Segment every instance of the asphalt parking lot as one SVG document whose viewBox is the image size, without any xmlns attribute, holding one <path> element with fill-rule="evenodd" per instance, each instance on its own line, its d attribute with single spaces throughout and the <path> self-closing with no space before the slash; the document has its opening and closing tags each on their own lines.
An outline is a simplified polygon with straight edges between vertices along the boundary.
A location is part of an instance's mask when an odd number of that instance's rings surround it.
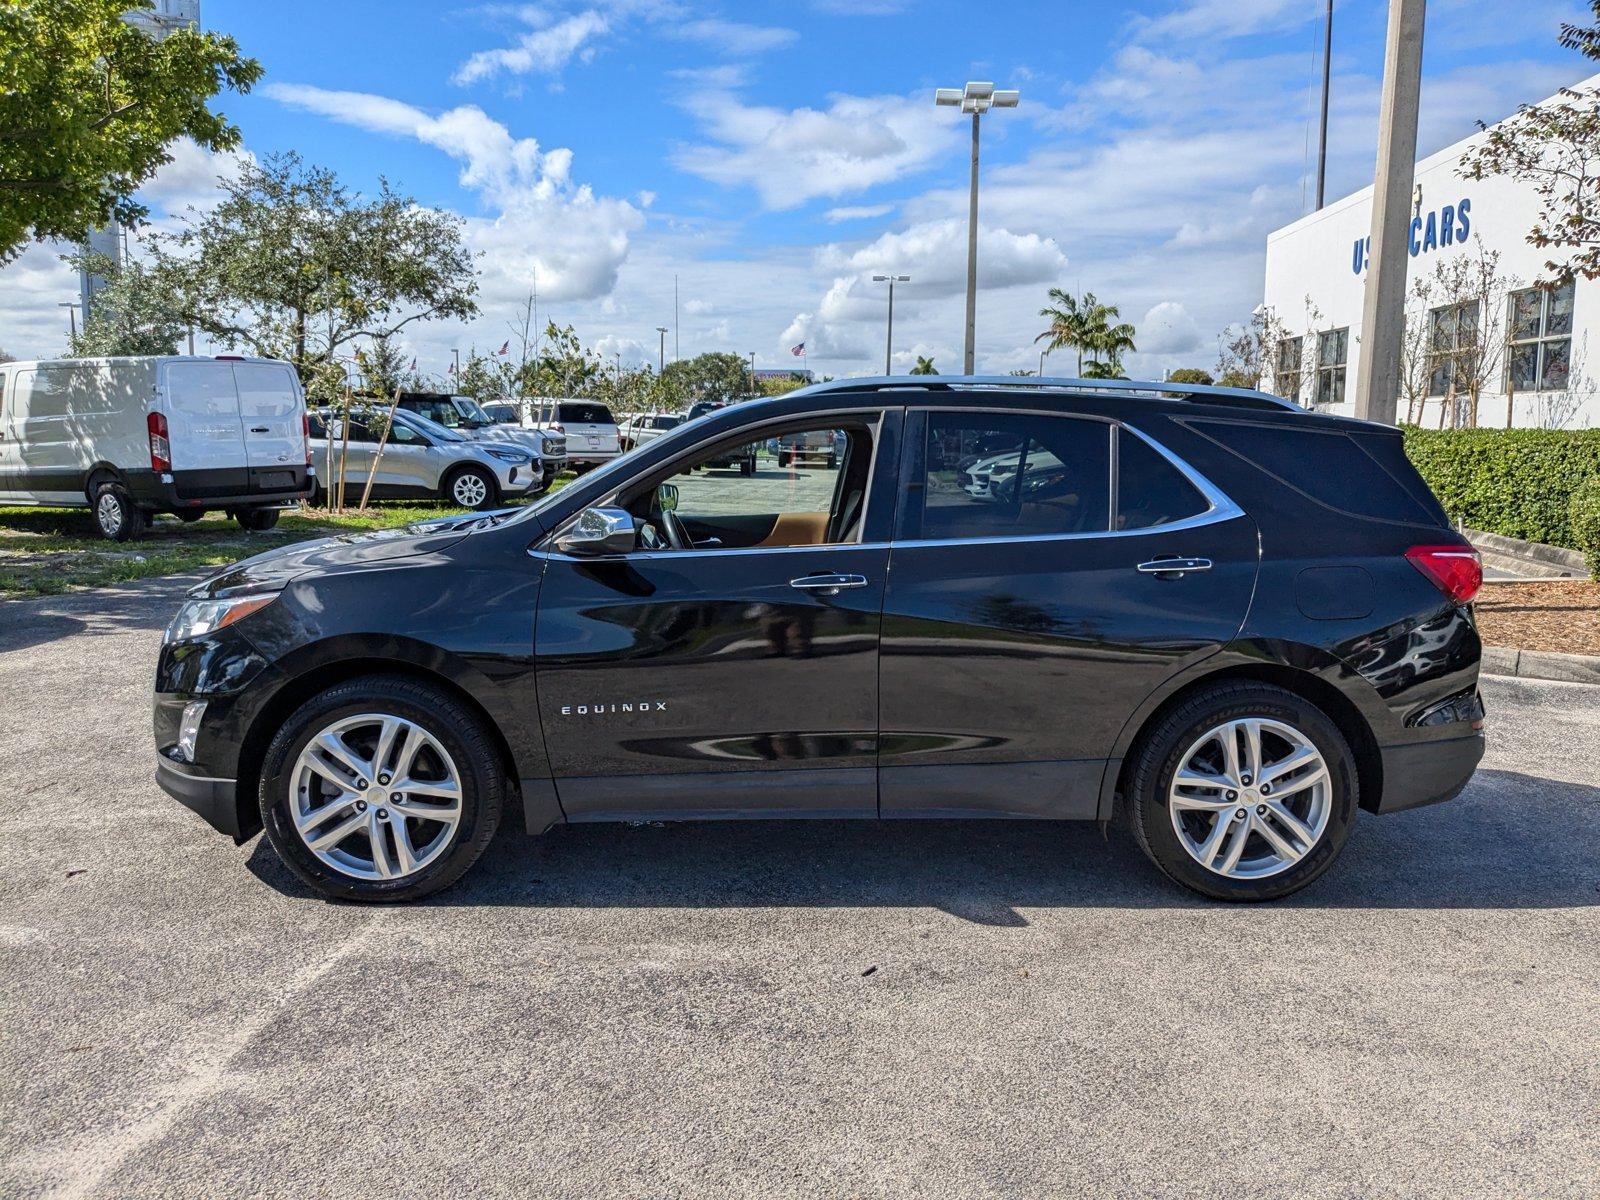
<svg viewBox="0 0 1600 1200">
<path fill-rule="evenodd" d="M 8 1197 L 685 1195 L 1592 1196 L 1600 1191 L 1600 688 L 1488 679 L 1491 753 L 1457 803 L 1359 823 L 1339 868 L 1303 895 L 1269 908 L 1209 906 L 1164 884 L 1119 830 L 1010 823 L 574 826 L 532 842 L 510 827 L 463 886 L 421 907 L 336 907 L 307 895 L 258 840 L 238 849 L 165 797 L 153 783 L 146 703 L 157 645 L 180 588 L 159 580 L 104 593 L 0 603 L 0 776 L 8 785 L 0 806 L 0 1193 Z"/>
</svg>

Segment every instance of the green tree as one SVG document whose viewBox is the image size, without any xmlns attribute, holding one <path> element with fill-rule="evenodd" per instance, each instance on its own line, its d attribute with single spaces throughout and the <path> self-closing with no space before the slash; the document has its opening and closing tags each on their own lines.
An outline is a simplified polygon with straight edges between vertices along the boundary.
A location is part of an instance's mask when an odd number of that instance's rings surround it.
<svg viewBox="0 0 1600 1200">
<path fill-rule="evenodd" d="M 152 7 L 146 0 L 0 0 L 0 263 L 14 258 L 27 238 L 83 241 L 91 230 L 114 219 L 134 225 L 148 214 L 134 194 L 171 156 L 166 148 L 182 135 L 211 150 L 228 150 L 240 144 L 240 130 L 206 105 L 222 89 L 247 92 L 262 75 L 260 63 L 241 55 L 234 38 L 182 28 L 158 43 L 122 18 L 128 12 Z"/>
<path fill-rule="evenodd" d="M 1186 367 L 1173 370 L 1168 376 L 1168 382 L 1210 385 L 1215 382 L 1212 375 L 1203 369 Z"/>
<path fill-rule="evenodd" d="M 1079 377 L 1112 378 L 1122 376 L 1122 354 L 1136 349 L 1134 341 L 1136 331 L 1131 324 L 1112 322 L 1121 315 L 1118 306 L 1100 303 L 1092 292 L 1078 297 L 1059 288 L 1051 288 L 1047 296 L 1053 303 L 1041 309 L 1039 315 L 1050 321 L 1047 329 L 1036 337 L 1035 342 L 1047 341 L 1047 350 L 1070 349 L 1076 352 Z"/>
<path fill-rule="evenodd" d="M 367 200 L 350 193 L 329 169 L 305 165 L 296 153 L 244 164 L 237 180 L 219 180 L 226 198 L 208 214 L 190 214 L 181 232 L 153 239 L 158 264 L 179 296 L 185 318 L 222 345 L 291 360 L 305 377 L 355 342 L 390 338 L 412 323 L 441 317 L 464 319 L 476 313 L 476 266 L 461 237 L 462 219 L 441 210 L 425 208 L 381 182 L 379 194 Z"/>
<path fill-rule="evenodd" d="M 126 355 L 164 355 L 177 353 L 188 331 L 177 301 L 160 277 L 138 262 L 129 260 L 119 269 L 104 255 L 86 253 L 68 257 L 69 264 L 105 278 L 105 286 L 96 293 L 88 320 L 69 343 L 69 354 L 74 357 Z"/>
<path fill-rule="evenodd" d="M 707 352 L 692 358 L 668 364 L 662 374 L 662 379 L 682 390 L 692 403 L 702 400 L 732 401 L 748 396 L 751 390 L 750 368 L 747 360 L 729 352 Z"/>
<path fill-rule="evenodd" d="M 938 375 L 939 373 L 934 364 L 934 360 L 930 357 L 919 355 L 909 374 L 914 375 Z"/>
</svg>

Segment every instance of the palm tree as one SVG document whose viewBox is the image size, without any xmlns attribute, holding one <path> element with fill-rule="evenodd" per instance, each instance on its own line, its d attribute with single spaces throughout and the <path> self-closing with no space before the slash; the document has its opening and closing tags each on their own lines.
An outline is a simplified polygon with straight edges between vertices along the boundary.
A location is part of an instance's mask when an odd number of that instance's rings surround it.
<svg viewBox="0 0 1600 1200">
<path fill-rule="evenodd" d="M 1120 373 L 1122 352 L 1134 350 L 1134 327 L 1126 323 L 1110 324 L 1120 314 L 1118 306 L 1100 303 L 1093 293 L 1086 293 L 1080 298 L 1057 288 L 1051 288 L 1048 295 L 1053 304 L 1040 310 L 1039 315 L 1049 320 L 1050 326 L 1035 339 L 1036 343 L 1048 339 L 1048 351 L 1066 348 L 1076 350 L 1078 376 L 1083 377 L 1110 377 Z M 1085 352 L 1090 354 L 1089 364 L 1103 374 L 1091 376 L 1087 374 Z"/>
<path fill-rule="evenodd" d="M 939 375 L 932 357 L 918 356 L 916 363 L 909 373 L 913 375 Z"/>
</svg>

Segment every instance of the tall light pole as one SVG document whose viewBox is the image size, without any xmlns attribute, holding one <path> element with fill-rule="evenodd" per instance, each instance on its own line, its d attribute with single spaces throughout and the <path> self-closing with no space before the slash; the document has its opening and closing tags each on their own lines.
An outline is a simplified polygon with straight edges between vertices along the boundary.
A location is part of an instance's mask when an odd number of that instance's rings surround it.
<svg viewBox="0 0 1600 1200">
<path fill-rule="evenodd" d="M 452 348 L 455 388 L 452 390 L 459 391 L 461 379 L 460 365 L 459 348 Z"/>
<path fill-rule="evenodd" d="M 1046 349 L 1041 351 L 1040 354 L 1038 376 L 1042 378 L 1044 374 L 1044 366 L 1046 355 L 1050 352 Z"/>
<path fill-rule="evenodd" d="M 1331 30 L 1333 15 L 1333 0 L 1326 1 L 1324 40 L 1318 159 L 1316 193 L 1316 210 L 1324 208 L 1327 136 L 1329 101 L 1331 44 Z"/>
<path fill-rule="evenodd" d="M 76 315 L 79 304 L 78 302 L 59 302 L 58 307 L 66 308 L 69 312 L 69 326 L 72 339 L 76 341 L 77 333 L 77 328 Z"/>
<path fill-rule="evenodd" d="M 969 198 L 968 266 L 964 355 L 964 374 L 974 374 L 977 257 L 979 144 L 980 140 L 980 117 L 992 108 L 1013 108 L 1019 104 L 1019 92 L 1015 90 L 996 90 L 993 83 L 968 81 L 964 89 L 936 88 L 936 104 L 942 106 L 959 106 L 962 112 L 971 114 L 971 144 Z"/>
<path fill-rule="evenodd" d="M 1355 372 L 1354 413 L 1359 418 L 1394 425 L 1399 387 L 1411 197 L 1414 179 L 1425 6 L 1425 0 L 1390 0 L 1384 76 L 1382 86 L 1370 242 L 1370 257 L 1362 313 L 1360 353 Z"/>
<path fill-rule="evenodd" d="M 755 374 L 755 369 L 756 351 L 749 352 L 750 366 L 750 390 L 752 397 L 757 393 Z"/>
<path fill-rule="evenodd" d="M 658 377 L 664 373 L 664 350 L 665 336 L 668 331 L 668 327 L 655 327 L 659 335 L 658 364 Z"/>
<path fill-rule="evenodd" d="M 888 313 L 886 337 L 885 368 L 884 375 L 892 375 L 892 346 L 894 295 L 894 290 L 896 282 L 909 282 L 911 277 L 903 275 L 872 275 L 873 282 L 888 282 L 889 286 L 888 297 Z"/>
</svg>

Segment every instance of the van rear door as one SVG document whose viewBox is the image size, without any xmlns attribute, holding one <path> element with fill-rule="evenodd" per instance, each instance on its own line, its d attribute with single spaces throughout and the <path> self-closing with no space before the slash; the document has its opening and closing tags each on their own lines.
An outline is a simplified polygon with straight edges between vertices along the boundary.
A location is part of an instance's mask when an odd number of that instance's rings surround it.
<svg viewBox="0 0 1600 1200">
<path fill-rule="evenodd" d="M 232 366 L 237 389 L 239 414 L 244 433 L 244 447 L 250 475 L 250 492 L 277 492 L 299 487 L 305 462 L 302 413 L 304 406 L 293 369 L 286 363 L 235 362 Z"/>
<path fill-rule="evenodd" d="M 173 476 L 179 495 L 192 499 L 241 494 L 249 489 L 244 430 L 232 364 L 224 361 L 177 360 L 164 363 L 160 382 L 162 407 L 167 421 Z"/>
</svg>

